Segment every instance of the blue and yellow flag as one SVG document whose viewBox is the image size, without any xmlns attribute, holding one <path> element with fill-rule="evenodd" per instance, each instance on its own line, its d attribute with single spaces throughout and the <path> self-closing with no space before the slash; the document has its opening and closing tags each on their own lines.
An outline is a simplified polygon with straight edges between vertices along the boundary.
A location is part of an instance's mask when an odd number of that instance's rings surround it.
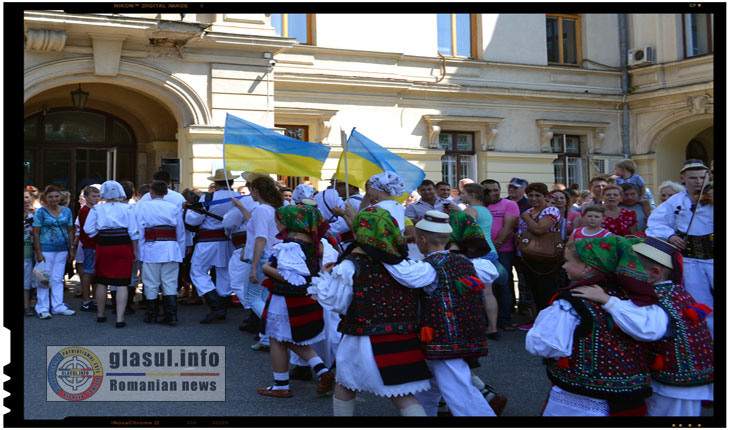
<svg viewBox="0 0 730 430">
<path fill-rule="evenodd" d="M 422 182 L 426 175 L 423 170 L 410 162 L 384 148 L 353 129 L 347 141 L 347 179 L 345 174 L 344 151 L 340 159 L 334 177 L 342 182 L 346 180 L 351 184 L 364 189 L 367 181 L 371 176 L 388 171 L 396 173 L 400 176 L 404 183 L 406 193 L 394 199 L 402 203 Z"/>
<path fill-rule="evenodd" d="M 330 148 L 322 144 L 302 141 L 283 135 L 264 127 L 252 123 L 227 113 L 223 139 L 224 147 L 224 162 L 227 169 L 243 171 L 295 176 L 309 176 L 321 178 L 321 169 L 328 156 Z"/>
</svg>

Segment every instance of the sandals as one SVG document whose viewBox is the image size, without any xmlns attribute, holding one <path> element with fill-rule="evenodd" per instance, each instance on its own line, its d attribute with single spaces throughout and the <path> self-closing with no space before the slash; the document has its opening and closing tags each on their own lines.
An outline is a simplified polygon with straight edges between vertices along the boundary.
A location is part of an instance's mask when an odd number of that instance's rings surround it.
<svg viewBox="0 0 730 430">
<path fill-rule="evenodd" d="M 507 324 L 509 325 L 504 325 L 499 327 L 501 330 L 506 331 L 516 331 L 516 327 L 512 324 Z"/>
<path fill-rule="evenodd" d="M 27 316 L 34 316 L 36 315 L 34 310 L 30 308 L 24 308 L 24 315 Z"/>
<path fill-rule="evenodd" d="M 274 397 L 285 398 L 289 398 L 293 396 L 292 392 L 289 390 L 272 390 L 273 386 L 269 387 L 263 388 L 257 388 L 257 390 L 260 395 Z"/>
<path fill-rule="evenodd" d="M 268 352 L 270 348 L 269 345 L 265 345 L 260 343 L 255 343 L 257 344 L 251 345 L 251 349 L 257 351 L 259 351 Z"/>
</svg>

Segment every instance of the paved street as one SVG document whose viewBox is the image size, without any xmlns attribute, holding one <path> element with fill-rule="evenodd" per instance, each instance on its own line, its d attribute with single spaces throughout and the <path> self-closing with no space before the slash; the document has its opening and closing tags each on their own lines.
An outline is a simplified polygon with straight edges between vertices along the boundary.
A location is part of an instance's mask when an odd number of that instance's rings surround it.
<svg viewBox="0 0 730 430">
<path fill-rule="evenodd" d="M 323 398 L 316 395 L 314 382 L 290 381 L 294 397 L 286 400 L 259 396 L 254 388 L 271 384 L 272 376 L 268 353 L 252 351 L 253 335 L 238 330 L 238 326 L 248 313 L 238 306 L 229 308 L 227 320 L 207 325 L 198 324 L 207 310 L 207 305 L 195 306 L 179 306 L 179 325 L 175 327 L 143 324 L 143 310 L 126 317 L 128 327 L 116 330 L 111 310 L 107 309 L 108 322 L 96 324 L 96 313 L 78 312 L 73 316 L 54 315 L 51 320 L 41 320 L 36 317 L 24 317 L 25 337 L 24 359 L 25 419 L 60 419 L 70 416 L 140 417 L 155 416 L 332 416 L 332 398 Z M 226 402 L 187 402 L 46 402 L 46 345 L 226 345 Z M 525 332 L 501 332 L 502 340 L 490 342 L 490 356 L 481 359 L 482 366 L 475 371 L 483 380 L 508 397 L 509 401 L 502 416 L 537 416 L 550 386 L 540 358 L 528 355 L 524 349 Z M 365 416 L 396 416 L 396 411 L 388 400 L 366 393 L 360 393 L 355 414 Z M 73 297 L 78 287 L 73 277 L 66 294 L 66 302 L 77 310 L 81 300 Z M 142 299 L 141 293 L 136 295 L 137 303 Z M 518 322 L 525 318 L 514 316 Z"/>
</svg>

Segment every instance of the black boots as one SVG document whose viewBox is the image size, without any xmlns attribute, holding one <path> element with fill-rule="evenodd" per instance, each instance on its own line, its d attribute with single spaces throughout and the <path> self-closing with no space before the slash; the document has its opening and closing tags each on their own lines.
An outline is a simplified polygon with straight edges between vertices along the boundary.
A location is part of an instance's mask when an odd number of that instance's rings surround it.
<svg viewBox="0 0 730 430">
<path fill-rule="evenodd" d="M 203 296 L 210 307 L 211 311 L 206 315 L 204 319 L 199 322 L 202 324 L 206 324 L 211 322 L 216 319 L 225 320 L 226 316 L 226 307 L 225 302 L 219 295 L 216 290 L 211 290 Z"/>
<path fill-rule="evenodd" d="M 143 321 L 149 324 L 153 324 L 157 322 L 158 309 L 158 305 L 157 298 L 153 300 L 146 300 L 146 309 L 145 316 Z"/>
<path fill-rule="evenodd" d="M 239 326 L 239 330 L 249 332 L 254 334 L 258 334 L 261 330 L 261 321 L 257 315 L 251 309 L 250 312 L 249 319 L 243 320 L 243 324 Z"/>
<path fill-rule="evenodd" d="M 163 323 L 167 325 L 174 326 L 177 324 L 177 295 L 164 295 L 163 298 L 165 313 Z"/>
</svg>

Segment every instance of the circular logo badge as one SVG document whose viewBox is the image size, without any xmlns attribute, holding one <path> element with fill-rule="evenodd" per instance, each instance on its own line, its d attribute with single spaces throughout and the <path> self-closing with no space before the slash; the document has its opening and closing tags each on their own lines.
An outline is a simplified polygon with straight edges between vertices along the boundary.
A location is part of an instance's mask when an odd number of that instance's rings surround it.
<svg viewBox="0 0 730 430">
<path fill-rule="evenodd" d="M 88 349 L 81 347 L 68 347 L 58 352 L 52 357 L 48 366 L 48 381 L 52 390 L 63 399 L 70 401 L 83 401 L 94 395 L 101 387 L 103 372 L 101 361 Z"/>
</svg>

